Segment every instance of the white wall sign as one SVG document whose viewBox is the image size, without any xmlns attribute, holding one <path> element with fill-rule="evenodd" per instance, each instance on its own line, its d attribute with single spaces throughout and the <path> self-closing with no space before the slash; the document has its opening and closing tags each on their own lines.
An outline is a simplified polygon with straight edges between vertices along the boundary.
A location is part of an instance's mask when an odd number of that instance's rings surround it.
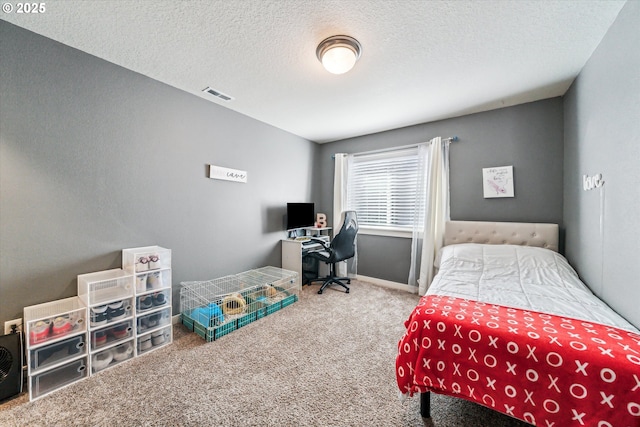
<svg viewBox="0 0 640 427">
<path fill-rule="evenodd" d="M 238 182 L 247 183 L 247 172 L 245 171 L 227 168 L 213 165 L 209 165 L 209 178 L 216 179 Z"/>
<path fill-rule="evenodd" d="M 484 198 L 514 197 L 513 166 L 504 166 L 500 167 L 483 168 L 483 182 Z"/>
<path fill-rule="evenodd" d="M 591 176 L 583 175 L 583 190 L 586 191 L 601 187 L 604 185 L 604 181 L 602 178 L 602 174 L 597 174 L 593 176 Z"/>
</svg>

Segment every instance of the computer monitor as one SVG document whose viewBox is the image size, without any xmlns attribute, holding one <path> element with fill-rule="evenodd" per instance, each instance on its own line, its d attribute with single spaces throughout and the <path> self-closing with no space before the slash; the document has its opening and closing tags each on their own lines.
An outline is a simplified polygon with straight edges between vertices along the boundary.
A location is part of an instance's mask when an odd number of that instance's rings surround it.
<svg viewBox="0 0 640 427">
<path fill-rule="evenodd" d="M 315 210 L 314 203 L 287 203 L 287 210 L 286 229 L 290 230 L 314 226 L 315 222 Z"/>
</svg>

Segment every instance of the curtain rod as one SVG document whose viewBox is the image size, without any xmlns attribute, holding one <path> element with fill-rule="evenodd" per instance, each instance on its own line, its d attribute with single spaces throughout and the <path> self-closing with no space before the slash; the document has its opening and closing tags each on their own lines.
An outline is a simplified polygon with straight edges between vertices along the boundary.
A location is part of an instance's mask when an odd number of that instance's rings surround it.
<svg viewBox="0 0 640 427">
<path fill-rule="evenodd" d="M 416 148 L 427 143 L 423 142 L 424 143 L 412 144 L 403 146 L 393 147 L 357 153 L 353 154 L 354 156 L 365 155 L 380 153 L 390 151 L 408 149 L 412 148 Z M 460 139 L 456 136 L 445 138 L 442 140 L 449 143 L 456 142 Z M 336 155 L 332 155 L 332 159 L 334 159 Z"/>
</svg>

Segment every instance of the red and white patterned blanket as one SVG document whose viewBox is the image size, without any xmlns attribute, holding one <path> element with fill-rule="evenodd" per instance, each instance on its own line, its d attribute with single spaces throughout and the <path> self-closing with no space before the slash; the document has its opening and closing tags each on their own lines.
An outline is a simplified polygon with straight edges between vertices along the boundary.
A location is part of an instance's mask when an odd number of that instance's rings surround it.
<svg viewBox="0 0 640 427">
<path fill-rule="evenodd" d="M 429 295 L 422 298 L 405 324 L 407 331 L 399 343 L 396 364 L 397 383 L 402 393 L 410 394 L 429 391 L 467 399 L 537 426 L 552 427 L 592 426 L 596 427 L 640 427 L 640 335 L 613 327 L 533 311 L 529 311 L 446 296 Z"/>
</svg>

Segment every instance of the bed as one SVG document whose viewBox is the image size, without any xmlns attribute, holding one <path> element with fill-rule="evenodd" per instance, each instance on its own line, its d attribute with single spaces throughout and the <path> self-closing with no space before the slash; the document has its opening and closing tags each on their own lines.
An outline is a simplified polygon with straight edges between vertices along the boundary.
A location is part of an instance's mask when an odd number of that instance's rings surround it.
<svg viewBox="0 0 640 427">
<path fill-rule="evenodd" d="M 405 323 L 406 332 L 398 344 L 396 375 L 398 386 L 403 397 L 420 393 L 422 417 L 430 419 L 430 392 L 467 399 L 537 426 L 554 427 L 588 426 L 609 427 L 640 427 L 640 331 L 597 298 L 580 280 L 565 258 L 558 253 L 558 225 L 552 224 L 450 221 L 445 226 L 444 245 L 434 261 L 438 271 L 429 288 Z"/>
</svg>

